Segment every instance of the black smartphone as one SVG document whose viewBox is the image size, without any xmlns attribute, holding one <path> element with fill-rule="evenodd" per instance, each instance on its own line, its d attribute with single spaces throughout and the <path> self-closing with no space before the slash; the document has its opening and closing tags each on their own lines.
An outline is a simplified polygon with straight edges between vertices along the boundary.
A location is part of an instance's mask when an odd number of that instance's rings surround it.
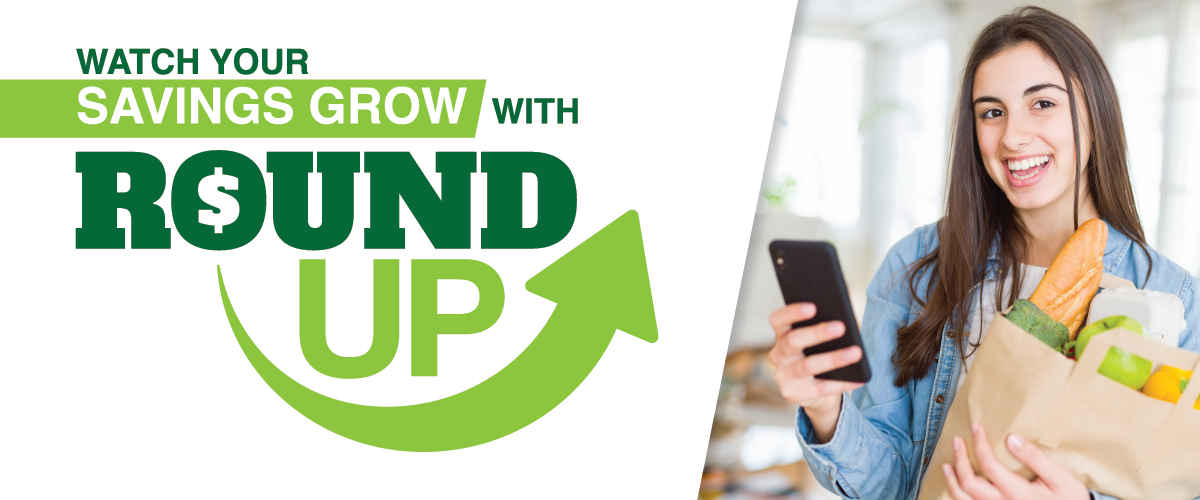
<svg viewBox="0 0 1200 500">
<path fill-rule="evenodd" d="M 856 345 L 863 349 L 863 357 L 855 364 L 833 370 L 816 376 L 816 378 L 865 383 L 870 379 L 871 373 L 865 350 L 854 314 L 835 248 L 828 242 L 775 240 L 770 243 L 769 250 L 785 303 L 810 302 L 816 306 L 816 315 L 811 319 L 793 324 L 793 329 L 833 320 L 841 320 L 845 325 L 845 333 L 840 337 L 821 344 L 804 349 L 805 355 L 814 355 Z"/>
</svg>

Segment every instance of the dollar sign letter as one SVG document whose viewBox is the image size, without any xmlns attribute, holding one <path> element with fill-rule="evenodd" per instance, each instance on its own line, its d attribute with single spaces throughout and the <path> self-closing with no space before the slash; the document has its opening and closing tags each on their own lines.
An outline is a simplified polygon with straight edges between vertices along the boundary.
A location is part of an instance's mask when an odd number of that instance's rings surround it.
<svg viewBox="0 0 1200 500">
<path fill-rule="evenodd" d="M 236 198 L 220 189 L 231 190 L 238 190 L 238 177 L 223 174 L 222 167 L 214 167 L 214 174 L 205 177 L 199 182 L 198 193 L 201 200 L 211 206 L 216 207 L 217 210 L 199 210 L 198 221 L 203 224 L 213 226 L 216 234 L 221 234 L 224 226 L 233 223 L 240 214 L 240 206 Z"/>
</svg>

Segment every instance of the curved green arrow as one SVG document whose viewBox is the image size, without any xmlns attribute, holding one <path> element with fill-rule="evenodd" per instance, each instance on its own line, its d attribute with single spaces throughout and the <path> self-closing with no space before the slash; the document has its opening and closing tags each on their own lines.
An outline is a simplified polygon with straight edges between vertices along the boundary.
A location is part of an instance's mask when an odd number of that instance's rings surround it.
<svg viewBox="0 0 1200 500">
<path fill-rule="evenodd" d="M 324 396 L 296 382 L 271 363 L 252 341 L 239 320 L 228 297 L 219 266 L 218 280 L 226 315 L 241 348 L 256 371 L 281 398 L 301 414 L 330 431 L 368 445 L 403 451 L 444 451 L 479 445 L 509 435 L 541 418 L 569 396 L 592 371 L 618 329 L 650 342 L 657 341 L 657 330 L 637 213 L 630 210 L 530 279 L 525 288 L 558 304 L 538 336 L 517 358 L 493 376 L 468 390 L 436 401 L 409 406 L 383 407 L 353 404 Z"/>
</svg>

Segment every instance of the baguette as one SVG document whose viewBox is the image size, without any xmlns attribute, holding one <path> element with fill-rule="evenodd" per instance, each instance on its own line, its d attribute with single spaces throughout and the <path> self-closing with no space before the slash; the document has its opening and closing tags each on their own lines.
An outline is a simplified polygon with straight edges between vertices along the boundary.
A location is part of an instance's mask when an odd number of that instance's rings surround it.
<svg viewBox="0 0 1200 500">
<path fill-rule="evenodd" d="M 1075 340 L 1076 336 L 1086 317 L 1090 304 L 1098 289 L 1103 273 L 1103 255 L 1107 241 L 1107 225 L 1099 218 L 1086 221 L 1079 227 L 1056 257 L 1029 300 L 1052 318 L 1068 327 L 1071 340 Z"/>
</svg>

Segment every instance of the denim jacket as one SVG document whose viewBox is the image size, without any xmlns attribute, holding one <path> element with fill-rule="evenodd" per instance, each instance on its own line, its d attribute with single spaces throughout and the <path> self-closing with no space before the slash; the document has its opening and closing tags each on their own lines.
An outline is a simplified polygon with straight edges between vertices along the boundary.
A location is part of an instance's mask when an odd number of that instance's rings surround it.
<svg viewBox="0 0 1200 500">
<path fill-rule="evenodd" d="M 897 347 L 897 330 L 915 320 L 922 308 L 910 293 L 906 278 L 909 266 L 938 246 L 936 223 L 919 228 L 892 247 L 868 287 L 861 331 L 873 376 L 867 384 L 844 398 L 835 432 L 830 442 L 818 444 L 808 416 L 801 409 L 796 418 L 797 435 L 809 466 L 822 486 L 848 499 L 915 500 L 958 385 L 961 365 L 954 341 L 947 336 L 949 326 L 944 326 L 939 354 L 926 375 L 899 388 L 894 385 L 896 371 L 891 358 Z M 1139 288 L 1168 292 L 1179 296 L 1184 305 L 1187 328 L 1180 336 L 1180 347 L 1200 352 L 1200 292 L 1197 278 L 1153 249 L 1149 249 L 1154 266 L 1147 282 L 1148 256 L 1133 241 L 1110 226 L 1103 260 L 1104 272 L 1130 280 Z M 995 241 L 986 266 L 986 279 L 997 280 L 999 260 Z M 918 281 L 916 290 L 923 300 L 930 273 L 924 272 Z M 1094 491 L 1093 498 L 1111 498 Z"/>
</svg>

